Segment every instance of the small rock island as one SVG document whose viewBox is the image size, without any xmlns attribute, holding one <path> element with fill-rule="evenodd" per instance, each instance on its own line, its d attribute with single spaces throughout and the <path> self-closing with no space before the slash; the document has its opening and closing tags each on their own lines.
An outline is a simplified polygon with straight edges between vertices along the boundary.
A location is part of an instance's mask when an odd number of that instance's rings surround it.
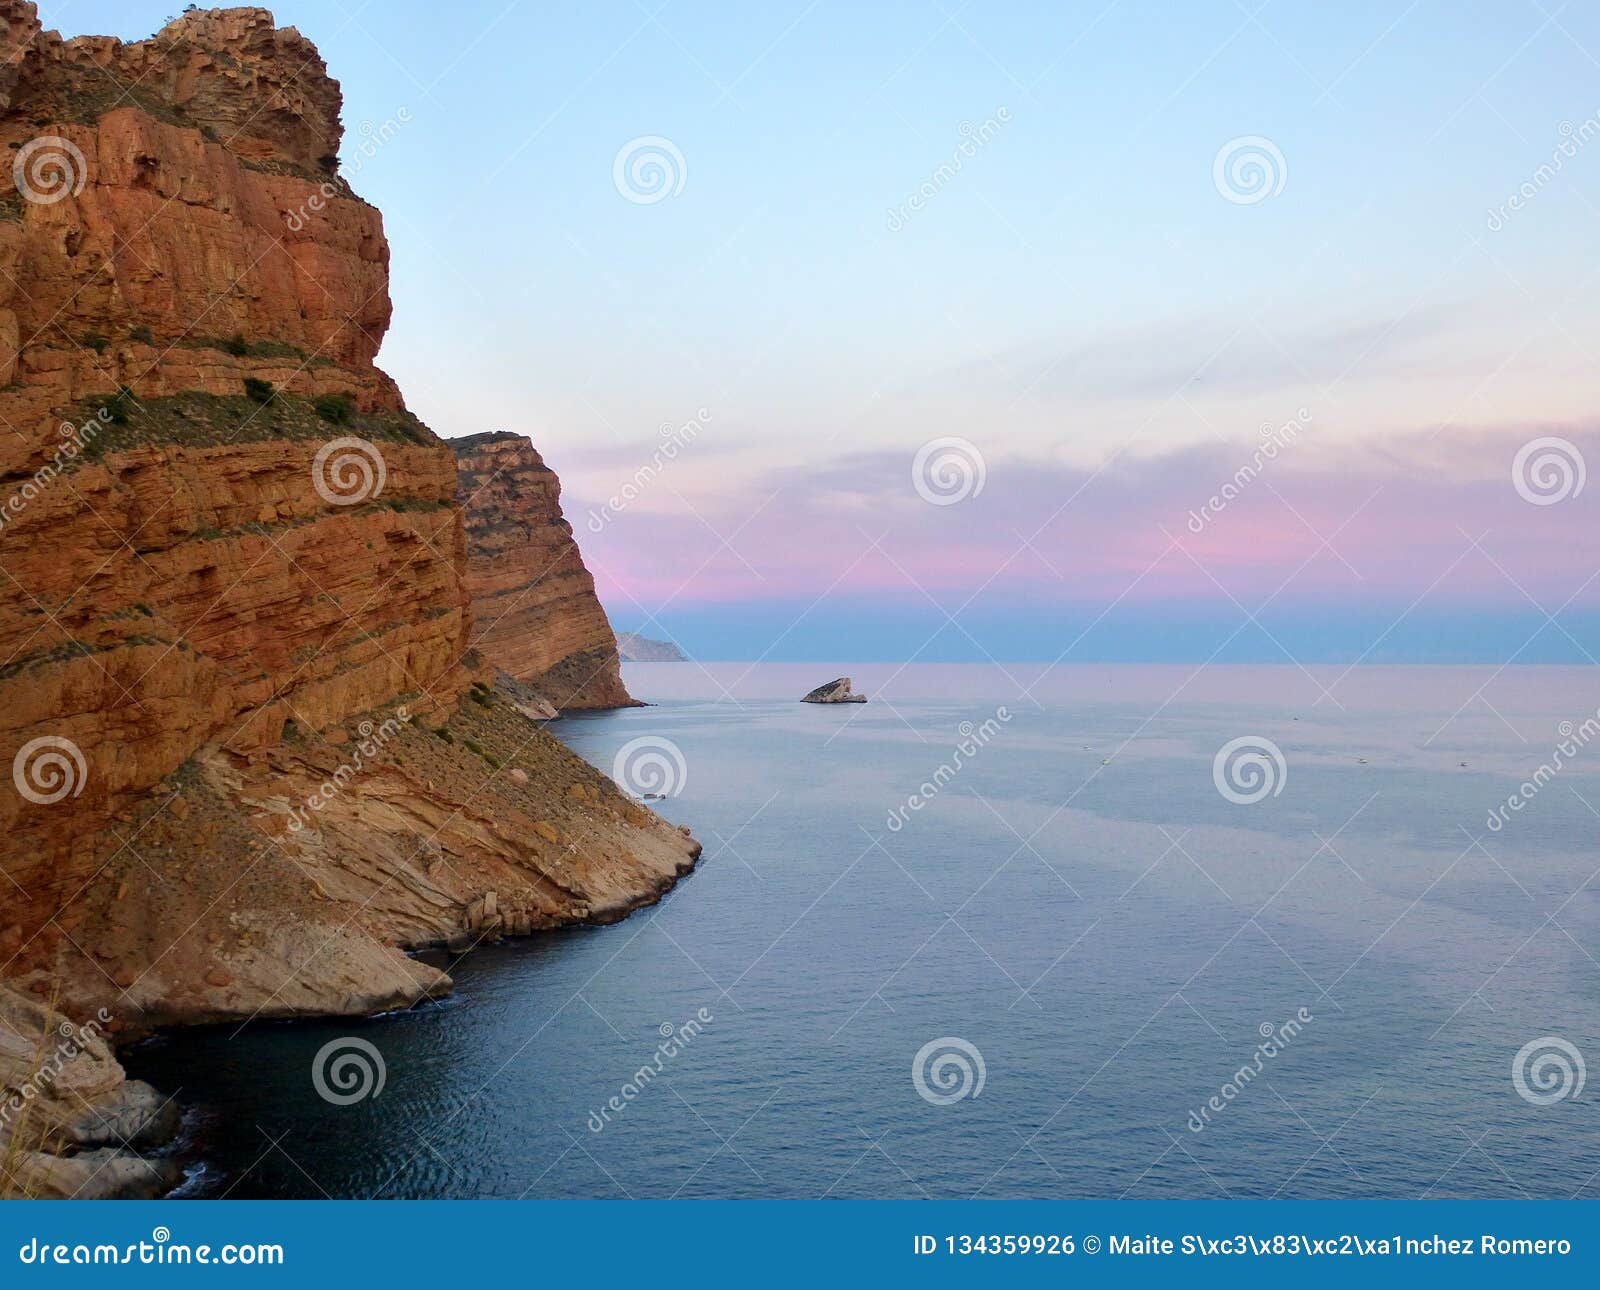
<svg viewBox="0 0 1600 1290">
<path fill-rule="evenodd" d="M 816 688 L 803 697 L 802 702 L 820 704 L 863 703 L 867 702 L 867 696 L 853 692 L 852 678 L 843 677 Z"/>
</svg>

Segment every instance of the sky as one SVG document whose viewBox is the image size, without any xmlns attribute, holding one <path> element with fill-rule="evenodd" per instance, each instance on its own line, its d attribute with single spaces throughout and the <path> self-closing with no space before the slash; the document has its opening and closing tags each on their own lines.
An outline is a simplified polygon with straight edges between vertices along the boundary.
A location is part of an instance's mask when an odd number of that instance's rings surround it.
<svg viewBox="0 0 1600 1290">
<path fill-rule="evenodd" d="M 703 660 L 1591 662 L 1600 654 L 1600 496 L 1595 363 L 1600 354 L 1600 7 L 1554 0 L 1212 3 L 773 0 L 769 3 L 292 0 L 271 8 L 316 42 L 345 92 L 345 175 L 384 212 L 393 258 L 394 323 L 380 358 L 418 414 L 444 437 L 507 429 L 528 434 L 563 479 L 565 507 L 616 626 L 672 638 Z M 177 6 L 133 0 L 61 0 L 39 8 L 62 32 L 148 37 Z"/>
</svg>

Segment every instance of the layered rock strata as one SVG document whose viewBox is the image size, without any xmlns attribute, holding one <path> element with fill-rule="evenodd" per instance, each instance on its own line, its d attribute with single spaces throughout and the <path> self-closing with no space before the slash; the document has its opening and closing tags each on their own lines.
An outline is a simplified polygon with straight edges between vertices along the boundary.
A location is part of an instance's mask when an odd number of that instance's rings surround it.
<svg viewBox="0 0 1600 1290">
<path fill-rule="evenodd" d="M 490 433 L 453 441 L 459 470 L 457 499 L 465 513 L 473 644 L 507 673 L 542 693 L 555 708 L 593 709 L 629 706 L 634 703 L 621 678 L 617 641 L 560 505 L 560 482 L 525 435 Z"/>
<path fill-rule="evenodd" d="M 24 994 L 0 984 L 0 1198 L 144 1198 L 160 1194 L 178 1182 L 179 1170 L 172 1162 L 140 1154 L 169 1142 L 178 1129 L 179 1113 L 173 1101 L 142 1082 L 127 1080 L 107 1041 L 115 1020 L 104 1010 L 81 1025 Z"/>
<path fill-rule="evenodd" d="M 137 44 L 41 32 L 33 4 L 0 0 L 0 136 L 17 163 L 0 174 L 0 647 L 0 972 L 13 991 L 81 1022 L 104 1007 L 127 1034 L 161 1023 L 359 1013 L 406 1005 L 449 988 L 449 977 L 407 956 L 408 949 L 617 917 L 658 898 L 699 856 L 695 840 L 641 807 L 542 731 L 528 693 L 498 686 L 495 660 L 472 649 L 475 594 L 455 453 L 406 411 L 395 384 L 373 364 L 391 314 L 382 217 L 337 178 L 340 93 L 310 43 L 260 8 L 188 13 Z M 497 560 L 527 570 L 560 548 L 564 563 L 523 648 L 562 699 L 619 698 L 583 659 L 614 644 L 559 513 L 555 480 L 528 447 L 532 463 L 505 483 L 530 483 L 547 519 L 503 532 Z"/>
</svg>

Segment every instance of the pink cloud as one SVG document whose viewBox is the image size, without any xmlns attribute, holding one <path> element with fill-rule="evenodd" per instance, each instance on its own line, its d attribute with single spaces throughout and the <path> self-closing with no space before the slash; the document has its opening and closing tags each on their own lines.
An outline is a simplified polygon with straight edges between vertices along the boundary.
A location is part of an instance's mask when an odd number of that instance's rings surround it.
<svg viewBox="0 0 1600 1290">
<path fill-rule="evenodd" d="M 1510 475 L 1514 455 L 1534 432 L 1412 438 L 1332 456 L 1310 440 L 1291 445 L 1228 493 L 1223 491 L 1255 447 L 1203 447 L 1155 459 L 1115 461 L 1095 471 L 1021 458 L 990 456 L 983 491 L 955 505 L 932 506 L 913 489 L 910 454 L 873 453 L 773 471 L 754 485 L 707 505 L 702 473 L 717 469 L 712 454 L 687 453 L 672 465 L 675 493 L 630 508 L 612 516 L 597 534 L 580 522 L 592 500 L 569 498 L 581 543 L 608 601 L 648 606 L 811 600 L 830 595 L 953 610 L 970 598 L 1026 606 L 1182 601 L 1316 606 L 1403 606 L 1422 596 L 1437 605 L 1531 609 L 1530 598 L 1552 611 L 1575 595 L 1574 605 L 1600 604 L 1600 483 L 1554 505 L 1535 505 L 1519 494 Z M 1564 431 L 1586 462 L 1600 463 L 1600 435 Z M 676 491 L 692 497 L 698 514 L 676 505 Z"/>
</svg>

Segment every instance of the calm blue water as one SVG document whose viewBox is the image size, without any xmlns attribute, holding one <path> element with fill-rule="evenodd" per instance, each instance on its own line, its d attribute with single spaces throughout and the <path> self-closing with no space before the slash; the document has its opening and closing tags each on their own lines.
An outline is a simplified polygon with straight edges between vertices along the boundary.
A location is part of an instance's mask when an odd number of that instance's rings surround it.
<svg viewBox="0 0 1600 1290">
<path fill-rule="evenodd" d="M 1563 1196 L 1600 1194 L 1600 1084 L 1538 1106 L 1513 1086 L 1513 1059 L 1528 1042 L 1553 1036 L 1600 1062 L 1600 738 L 1495 833 L 1486 818 L 1600 703 L 1600 671 L 1577 669 L 1365 669 L 1096 667 L 1036 668 L 859 666 L 848 670 L 875 701 L 859 708 L 803 707 L 794 698 L 838 672 L 816 667 L 631 665 L 628 682 L 658 707 L 565 720 L 552 729 L 607 771 L 621 746 L 643 735 L 671 740 L 688 770 L 679 794 L 656 806 L 705 842 L 703 865 L 659 906 L 611 928 L 576 930 L 480 951 L 454 964 L 454 998 L 377 1020 L 180 1033 L 143 1045 L 127 1064 L 189 1104 L 195 1194 L 248 1196 L 1221 1197 Z M 387 1068 L 382 1094 L 351 1106 L 328 1105 L 310 1079 L 315 1053 L 343 1035 L 375 1044 Z M 1214 784 L 1214 754 L 1243 736 L 1270 739 L 1283 753 L 1281 791 L 1253 804 L 1230 803 Z M 918 1093 L 912 1062 L 930 1040 L 964 1040 L 968 1096 L 940 1105 Z M 992 734 L 897 832 L 889 814 L 952 760 L 964 723 Z M 676 1025 L 709 1016 L 633 1097 L 621 1092 Z M 1255 1059 L 1263 1031 L 1297 1019 L 1277 1055 Z M 1232 1095 L 1221 1092 L 1245 1064 L 1262 1068 Z M 1190 1118 L 1216 1096 L 1221 1106 L 1196 1133 Z"/>
</svg>

